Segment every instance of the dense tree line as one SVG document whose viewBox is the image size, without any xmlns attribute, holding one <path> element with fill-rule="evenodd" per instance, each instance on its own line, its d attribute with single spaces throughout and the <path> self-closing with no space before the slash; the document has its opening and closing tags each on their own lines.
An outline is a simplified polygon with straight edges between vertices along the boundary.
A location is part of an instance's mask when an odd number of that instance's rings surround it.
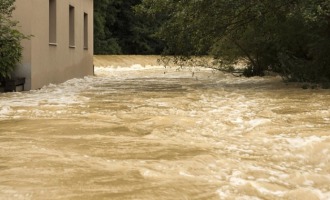
<svg viewBox="0 0 330 200">
<path fill-rule="evenodd" d="M 161 42 L 153 36 L 157 24 L 150 23 L 150 21 L 145 20 L 144 16 L 135 14 L 134 7 L 135 6 L 141 3 L 141 0 L 98 0 L 94 2 L 94 32 L 95 54 L 160 54 L 163 48 Z"/>
<path fill-rule="evenodd" d="M 99 0 L 94 2 L 96 10 L 95 17 L 95 52 L 99 54 L 156 54 L 160 53 L 179 56 L 185 60 L 193 56 L 212 55 L 216 60 L 217 68 L 221 70 L 231 70 L 231 66 L 238 61 L 246 61 L 246 68 L 243 73 L 247 76 L 263 75 L 265 71 L 273 71 L 278 73 L 288 80 L 306 82 L 330 82 L 330 0 L 324 0 L 200 0 L 169 0 L 165 1 L 153 0 Z"/>
<path fill-rule="evenodd" d="M 167 53 L 186 57 L 204 55 L 211 55 L 217 59 L 219 68 L 227 68 L 231 64 L 243 59 L 248 63 L 244 72 L 245 76 L 263 75 L 266 70 L 278 72 L 288 80 L 307 82 L 330 82 L 330 0 L 205 0 L 170 0 L 166 1 L 150 0 L 143 0 L 136 10 L 152 19 L 161 16 L 162 22 L 157 32 L 157 36 L 166 43 Z"/>
</svg>

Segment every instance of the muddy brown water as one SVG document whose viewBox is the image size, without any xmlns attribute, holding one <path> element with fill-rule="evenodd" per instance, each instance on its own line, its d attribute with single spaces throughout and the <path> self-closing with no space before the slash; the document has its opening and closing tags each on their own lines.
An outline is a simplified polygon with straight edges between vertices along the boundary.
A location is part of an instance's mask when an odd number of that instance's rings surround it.
<svg viewBox="0 0 330 200">
<path fill-rule="evenodd" d="M 0 199 L 119 199 L 165 199 L 171 200 L 176 199 L 275 200 L 279 199 L 316 200 L 330 200 L 330 90 L 302 90 L 297 86 L 284 84 L 279 77 L 247 78 L 239 78 L 206 69 L 188 68 L 181 69 L 156 66 L 139 65 L 141 58 L 128 62 L 129 58 L 125 58 L 125 64 L 106 65 L 95 68 L 96 76 L 74 79 L 58 85 L 50 85 L 36 91 L 0 94 Z"/>
</svg>

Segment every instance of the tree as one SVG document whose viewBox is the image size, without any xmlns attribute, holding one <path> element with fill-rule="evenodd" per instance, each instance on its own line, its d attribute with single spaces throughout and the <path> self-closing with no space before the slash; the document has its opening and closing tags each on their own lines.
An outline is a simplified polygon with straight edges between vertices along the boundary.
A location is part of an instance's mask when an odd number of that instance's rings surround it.
<svg viewBox="0 0 330 200">
<path fill-rule="evenodd" d="M 134 6 L 135 6 L 141 3 L 141 0 L 125 0 L 123 1 L 116 1 L 114 6 L 117 11 L 117 15 L 116 20 L 113 24 L 109 24 L 109 29 L 112 30 L 113 36 L 117 39 L 120 46 L 123 54 L 148 54 L 161 53 L 158 49 L 158 40 L 153 39 L 151 35 L 150 35 L 153 28 L 153 24 L 149 23 L 145 18 L 135 14 Z"/>
<path fill-rule="evenodd" d="M 118 43 L 118 42 L 114 37 L 111 31 L 107 25 L 108 24 L 112 24 L 115 22 L 116 18 L 116 13 L 117 11 L 112 6 L 115 1 L 116 0 L 96 0 L 98 1 L 94 1 L 94 53 L 97 54 L 120 54 L 121 52 L 121 48 Z"/>
<path fill-rule="evenodd" d="M 11 20 L 12 13 L 14 9 L 14 4 L 15 0 L 0 0 L 0 79 L 10 78 L 12 73 L 15 69 L 16 65 L 21 59 L 22 55 L 22 51 L 21 40 L 27 38 L 24 34 L 20 33 L 16 28 L 18 22 Z"/>
<path fill-rule="evenodd" d="M 247 64 L 244 72 L 245 76 L 262 75 L 265 70 L 276 71 L 289 80 L 315 82 L 330 81 L 329 57 L 330 27 L 330 4 L 328 0 L 265 0 L 261 1 L 249 0 L 176 0 L 163 1 L 151 0 L 143 0 L 136 10 L 150 18 L 154 18 L 165 14 L 163 21 L 157 32 L 157 36 L 164 41 L 167 47 L 166 53 L 185 57 L 205 55 L 211 55 L 218 61 L 220 69 L 239 60 L 245 60 Z"/>
<path fill-rule="evenodd" d="M 295 8 L 291 10 L 290 15 L 286 15 L 286 21 L 282 23 L 278 38 L 279 38 L 279 45 L 281 48 L 278 54 L 282 69 L 281 70 L 282 74 L 286 76 L 286 77 L 295 81 L 322 82 L 330 82 L 330 59 L 328 55 L 330 54 L 330 2 L 326 0 L 316 0 L 318 1 L 307 0 L 297 3 Z"/>
<path fill-rule="evenodd" d="M 94 19 L 94 48 L 95 54 L 159 54 L 163 48 L 162 43 L 152 35 L 154 31 L 156 24 L 152 23 L 144 18 L 143 16 L 136 15 L 134 8 L 137 5 L 141 3 L 141 0 L 99 0 L 94 3 L 95 10 Z"/>
</svg>

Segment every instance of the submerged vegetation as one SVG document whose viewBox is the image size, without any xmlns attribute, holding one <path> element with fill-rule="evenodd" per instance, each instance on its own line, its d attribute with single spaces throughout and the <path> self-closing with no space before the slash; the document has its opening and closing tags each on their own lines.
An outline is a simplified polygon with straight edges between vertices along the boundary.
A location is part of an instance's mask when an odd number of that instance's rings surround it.
<svg viewBox="0 0 330 200">
<path fill-rule="evenodd" d="M 96 53 L 106 54 L 110 53 L 157 54 L 161 52 L 165 55 L 172 55 L 180 57 L 184 61 L 192 57 L 208 55 L 216 59 L 217 69 L 222 70 L 228 70 L 236 62 L 244 60 L 246 65 L 243 75 L 248 76 L 262 76 L 267 71 L 276 72 L 289 81 L 320 83 L 328 84 L 330 80 L 330 34 L 330 2 L 326 0 L 267 0 L 263 1 L 241 0 L 171 0 L 167 1 L 149 0 L 121 1 L 104 0 L 95 2 L 96 11 L 95 26 L 98 30 L 95 38 Z M 102 22 L 106 25 L 100 29 Z"/>
</svg>

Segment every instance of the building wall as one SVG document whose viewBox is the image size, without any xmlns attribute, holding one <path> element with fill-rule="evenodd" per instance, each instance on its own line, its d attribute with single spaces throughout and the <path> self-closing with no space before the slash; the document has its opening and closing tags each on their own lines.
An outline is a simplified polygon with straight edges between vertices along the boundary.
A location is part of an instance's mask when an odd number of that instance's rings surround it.
<svg viewBox="0 0 330 200">
<path fill-rule="evenodd" d="M 20 23 L 21 29 L 23 33 L 28 34 L 32 36 L 30 41 L 23 41 L 24 52 L 22 64 L 18 67 L 17 76 L 26 76 L 27 80 L 25 88 L 30 89 L 37 89 L 50 83 L 60 83 L 72 78 L 79 78 L 93 74 L 93 0 L 56 0 L 56 34 L 57 38 L 55 44 L 50 44 L 49 33 L 49 0 L 16 0 L 16 6 L 15 17 Z M 69 6 L 74 6 L 74 25 L 75 47 L 69 46 Z M 84 48 L 84 13 L 88 14 L 88 48 Z"/>
</svg>

